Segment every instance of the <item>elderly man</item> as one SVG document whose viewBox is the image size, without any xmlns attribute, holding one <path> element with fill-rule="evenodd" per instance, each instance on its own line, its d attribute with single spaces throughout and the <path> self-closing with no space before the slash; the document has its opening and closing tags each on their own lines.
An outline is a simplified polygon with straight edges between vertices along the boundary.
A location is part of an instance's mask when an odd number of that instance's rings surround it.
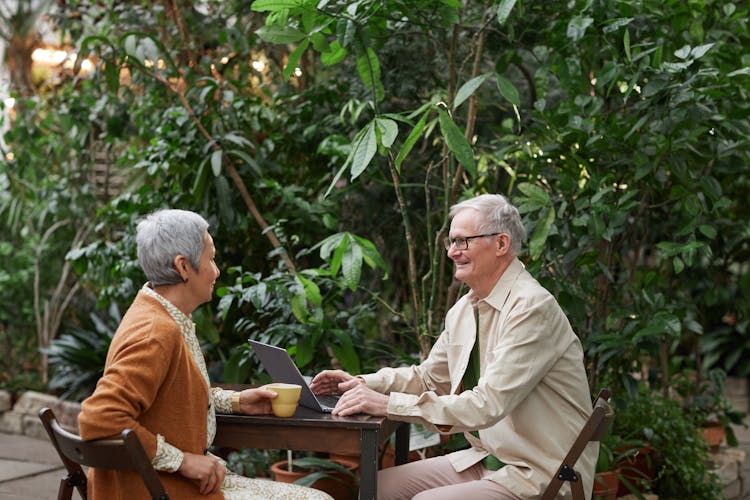
<svg viewBox="0 0 750 500">
<path fill-rule="evenodd" d="M 450 213 L 452 220 L 445 248 L 455 265 L 455 276 L 471 289 L 447 313 L 444 330 L 435 343 L 427 359 L 418 366 L 380 369 L 377 373 L 354 377 L 339 370 L 326 370 L 316 376 L 311 387 L 316 393 L 344 392 L 333 414 L 346 415 L 362 412 L 420 424 L 442 433 L 464 432 L 471 447 L 446 455 L 383 470 L 378 476 L 379 498 L 395 499 L 422 498 L 433 500 L 462 498 L 523 499 L 538 497 L 553 475 L 592 410 L 581 344 L 556 300 L 526 270 L 517 258 L 525 233 L 518 211 L 501 195 L 484 194 L 454 205 Z M 577 464 L 586 491 L 591 491 L 598 448 L 593 444 L 588 446 Z M 571 495 L 567 485 L 560 494 Z"/>
</svg>

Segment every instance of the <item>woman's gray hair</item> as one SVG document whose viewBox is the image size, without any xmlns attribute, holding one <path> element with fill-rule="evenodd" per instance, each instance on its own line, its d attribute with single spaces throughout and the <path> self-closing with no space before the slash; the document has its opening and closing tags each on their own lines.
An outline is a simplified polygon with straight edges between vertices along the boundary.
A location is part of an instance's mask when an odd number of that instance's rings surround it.
<svg viewBox="0 0 750 500">
<path fill-rule="evenodd" d="M 511 204 L 505 196 L 498 194 L 484 194 L 465 200 L 453 205 L 450 209 L 450 217 L 452 218 L 459 212 L 465 209 L 475 209 L 482 215 L 478 227 L 480 234 L 499 232 L 508 234 L 510 238 L 511 251 L 514 256 L 520 255 L 522 244 L 526 237 L 526 231 L 517 208 Z"/>
<path fill-rule="evenodd" d="M 198 270 L 200 258 L 203 251 L 205 234 L 209 226 L 208 222 L 201 216 L 193 212 L 176 209 L 161 209 L 148 215 L 138 223 L 136 235 L 138 260 L 148 280 L 152 286 L 173 284 L 182 282 L 181 276 L 174 266 L 174 259 L 179 255 L 185 257 L 194 269 Z"/>
</svg>

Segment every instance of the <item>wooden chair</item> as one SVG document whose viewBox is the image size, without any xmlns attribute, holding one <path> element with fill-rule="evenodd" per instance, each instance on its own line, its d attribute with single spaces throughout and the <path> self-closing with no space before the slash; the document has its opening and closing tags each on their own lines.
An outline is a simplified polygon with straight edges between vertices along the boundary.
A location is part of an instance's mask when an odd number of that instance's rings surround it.
<svg viewBox="0 0 750 500">
<path fill-rule="evenodd" d="M 154 500 L 168 500 L 168 496 L 159 478 L 134 431 L 127 429 L 121 433 L 122 440 L 97 440 L 87 441 L 67 431 L 60 426 L 51 409 L 43 407 L 39 413 L 39 417 L 53 444 L 68 472 L 67 476 L 61 479 L 57 500 L 70 500 L 75 488 L 83 499 L 87 499 L 86 478 L 81 465 L 98 468 L 122 470 L 137 470 Z"/>
<path fill-rule="evenodd" d="M 563 460 L 557 473 L 541 496 L 541 500 L 550 500 L 555 498 L 564 481 L 570 482 L 574 500 L 584 500 L 585 496 L 580 476 L 574 468 L 580 456 L 589 442 L 600 441 L 606 433 L 614 418 L 614 413 L 608 402 L 610 395 L 609 389 L 602 389 L 594 402 L 594 407 L 592 413 Z"/>
</svg>

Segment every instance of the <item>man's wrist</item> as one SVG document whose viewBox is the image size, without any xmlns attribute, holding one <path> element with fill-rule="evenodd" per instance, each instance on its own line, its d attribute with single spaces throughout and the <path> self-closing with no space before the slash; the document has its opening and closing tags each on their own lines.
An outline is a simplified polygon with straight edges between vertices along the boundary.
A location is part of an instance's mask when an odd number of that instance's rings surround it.
<svg viewBox="0 0 750 500">
<path fill-rule="evenodd" d="M 237 414 L 241 413 L 241 407 L 240 400 L 241 392 L 236 392 L 232 395 L 231 399 L 232 413 Z"/>
</svg>

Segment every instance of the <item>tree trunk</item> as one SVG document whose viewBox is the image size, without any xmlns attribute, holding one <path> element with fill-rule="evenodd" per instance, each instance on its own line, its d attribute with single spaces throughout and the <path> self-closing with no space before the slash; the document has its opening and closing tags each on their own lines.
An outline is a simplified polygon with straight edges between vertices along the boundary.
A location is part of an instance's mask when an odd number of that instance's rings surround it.
<svg viewBox="0 0 750 500">
<path fill-rule="evenodd" d="M 10 41 L 6 58 L 10 76 L 11 89 L 19 95 L 23 97 L 34 95 L 34 87 L 32 75 L 32 54 L 38 45 L 38 41 L 33 37 L 27 37 L 13 36 Z"/>
</svg>

